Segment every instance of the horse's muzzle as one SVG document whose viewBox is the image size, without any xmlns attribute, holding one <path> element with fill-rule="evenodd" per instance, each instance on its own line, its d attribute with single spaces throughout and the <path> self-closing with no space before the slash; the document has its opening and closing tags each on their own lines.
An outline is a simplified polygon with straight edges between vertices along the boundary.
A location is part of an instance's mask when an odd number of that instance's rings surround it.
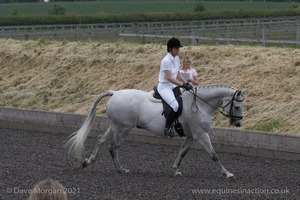
<svg viewBox="0 0 300 200">
<path fill-rule="evenodd" d="M 239 122 L 234 125 L 237 127 L 241 127 L 241 123 Z"/>
<path fill-rule="evenodd" d="M 241 120 L 230 119 L 229 121 L 230 125 L 236 126 L 237 127 L 241 127 L 242 125 L 242 124 Z"/>
</svg>

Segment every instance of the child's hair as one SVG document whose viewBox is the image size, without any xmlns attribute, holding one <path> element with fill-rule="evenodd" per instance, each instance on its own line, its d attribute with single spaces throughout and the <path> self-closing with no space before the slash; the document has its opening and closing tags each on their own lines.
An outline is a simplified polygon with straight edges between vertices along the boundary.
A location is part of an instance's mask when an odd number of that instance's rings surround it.
<svg viewBox="0 0 300 200">
<path fill-rule="evenodd" d="M 31 193 L 28 199 L 29 200 L 67 200 L 67 196 L 65 192 L 65 190 L 62 184 L 55 180 L 48 178 L 38 182 L 31 191 Z"/>
</svg>

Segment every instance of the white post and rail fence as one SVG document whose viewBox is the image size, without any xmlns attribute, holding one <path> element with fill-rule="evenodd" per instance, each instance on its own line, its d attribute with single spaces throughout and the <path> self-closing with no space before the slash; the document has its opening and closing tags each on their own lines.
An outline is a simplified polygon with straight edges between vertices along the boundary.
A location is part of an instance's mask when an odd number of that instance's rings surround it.
<svg viewBox="0 0 300 200">
<path fill-rule="evenodd" d="M 21 26 L 0 26 L 0 37 L 5 38 L 34 39 L 42 37 L 78 39 L 111 40 L 117 40 L 148 39 L 156 42 L 163 41 L 171 36 L 175 36 L 179 38 L 186 39 L 191 45 L 206 44 L 259 44 L 263 46 L 270 45 L 281 45 L 285 47 L 289 46 L 300 47 L 300 16 L 293 17 L 260 18 L 238 19 L 210 20 L 180 21 L 158 22 L 139 22 L 117 23 L 80 24 L 56 25 L 43 25 Z"/>
</svg>

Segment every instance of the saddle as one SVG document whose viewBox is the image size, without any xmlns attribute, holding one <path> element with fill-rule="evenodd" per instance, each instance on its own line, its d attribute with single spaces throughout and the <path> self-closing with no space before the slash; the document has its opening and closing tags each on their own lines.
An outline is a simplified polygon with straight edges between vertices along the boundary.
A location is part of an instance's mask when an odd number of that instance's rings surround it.
<svg viewBox="0 0 300 200">
<path fill-rule="evenodd" d="M 176 99 L 177 100 L 179 105 L 179 109 L 178 109 L 176 118 L 174 122 L 174 128 L 175 130 L 179 135 L 181 137 L 185 136 L 184 131 L 181 124 L 178 119 L 178 118 L 182 113 L 182 109 L 183 105 L 182 100 L 181 91 L 179 87 L 177 87 L 173 89 L 174 94 Z M 157 99 L 162 101 L 163 106 L 163 110 L 162 115 L 164 115 L 166 119 L 167 114 L 169 111 L 169 109 L 172 109 L 162 98 L 158 92 L 157 90 L 157 86 L 156 85 L 153 89 L 154 93 L 153 94 L 153 98 Z"/>
</svg>

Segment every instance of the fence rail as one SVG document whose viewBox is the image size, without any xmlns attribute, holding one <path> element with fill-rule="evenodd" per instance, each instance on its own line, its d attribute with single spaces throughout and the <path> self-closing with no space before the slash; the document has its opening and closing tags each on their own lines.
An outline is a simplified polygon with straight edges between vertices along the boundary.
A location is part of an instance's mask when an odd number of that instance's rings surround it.
<svg viewBox="0 0 300 200">
<path fill-rule="evenodd" d="M 110 35 L 110 39 L 124 39 L 131 37 L 142 38 L 165 38 L 175 35 L 180 38 L 185 38 L 189 40 L 193 46 L 203 42 L 223 42 L 227 44 L 234 42 L 243 43 L 261 43 L 262 45 L 271 44 L 281 44 L 286 45 L 290 44 L 300 46 L 300 17 L 264 18 L 213 20 L 183 21 L 157 22 L 143 22 L 121 23 L 82 24 L 70 25 L 45 25 L 23 26 L 0 26 L 0 37 L 18 38 L 25 39 L 43 37 L 51 37 L 62 38 L 67 37 L 92 38 L 100 39 Z"/>
</svg>

